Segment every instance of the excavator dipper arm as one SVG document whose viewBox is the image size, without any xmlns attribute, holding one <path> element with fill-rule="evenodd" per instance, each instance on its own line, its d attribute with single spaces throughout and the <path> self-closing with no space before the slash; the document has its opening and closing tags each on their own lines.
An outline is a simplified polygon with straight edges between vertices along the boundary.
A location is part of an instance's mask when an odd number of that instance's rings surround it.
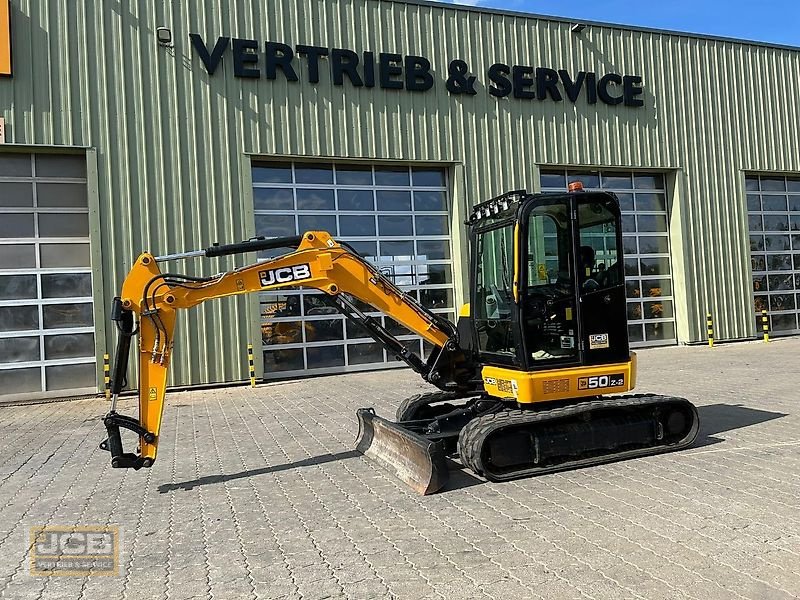
<svg viewBox="0 0 800 600">
<path fill-rule="evenodd" d="M 448 321 L 429 311 L 394 285 L 373 266 L 325 232 L 313 231 L 293 238 L 260 239 L 165 257 L 155 257 L 147 253 L 140 255 L 125 280 L 120 297 L 115 299 L 112 316 L 120 333 L 112 382 L 112 407 L 105 419 L 108 437 L 100 446 L 112 454 L 112 467 L 149 468 L 156 459 L 177 312 L 211 299 L 297 286 L 313 288 L 323 291 L 332 305 L 367 329 L 371 335 L 430 382 L 444 389 L 463 389 L 474 376 L 459 349 L 456 328 Z M 158 262 L 199 256 L 212 257 L 251 252 L 276 248 L 296 248 L 282 256 L 209 277 L 200 278 L 161 272 Z M 435 349 L 427 362 L 409 350 L 376 321 L 364 314 L 346 297 L 346 293 L 386 314 L 433 345 Z M 116 413 L 117 399 L 124 385 L 132 336 L 139 332 L 139 419 Z M 136 454 L 124 452 L 119 428 L 128 429 L 139 435 L 139 450 Z"/>
</svg>

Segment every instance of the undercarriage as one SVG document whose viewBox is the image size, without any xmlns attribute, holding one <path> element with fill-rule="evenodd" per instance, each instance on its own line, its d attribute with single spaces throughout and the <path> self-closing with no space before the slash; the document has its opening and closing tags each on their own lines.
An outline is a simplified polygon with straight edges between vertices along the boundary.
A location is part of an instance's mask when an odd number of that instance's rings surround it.
<svg viewBox="0 0 800 600">
<path fill-rule="evenodd" d="M 695 407 L 683 398 L 646 394 L 599 397 L 588 400 L 526 405 L 496 399 L 485 395 L 461 397 L 454 393 L 435 392 L 411 397 L 402 403 L 394 423 L 376 416 L 371 409 L 358 410 L 359 426 L 358 450 L 388 468 L 419 493 L 430 494 L 442 489 L 448 481 L 448 458 L 458 459 L 462 465 L 491 481 L 503 481 L 679 450 L 692 444 L 698 432 L 699 422 Z"/>
</svg>

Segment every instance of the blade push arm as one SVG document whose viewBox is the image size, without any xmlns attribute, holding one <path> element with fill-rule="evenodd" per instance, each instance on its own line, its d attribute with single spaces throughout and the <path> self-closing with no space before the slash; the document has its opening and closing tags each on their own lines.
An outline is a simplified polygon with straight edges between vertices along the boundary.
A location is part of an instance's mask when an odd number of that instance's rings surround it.
<svg viewBox="0 0 800 600">
<path fill-rule="evenodd" d="M 190 308 L 210 299 L 298 286 L 314 288 L 323 291 L 332 305 L 364 326 L 370 334 L 430 381 L 442 387 L 441 366 L 452 363 L 454 354 L 460 354 L 455 329 L 451 323 L 421 306 L 416 300 L 396 287 L 368 262 L 334 240 L 326 232 L 308 232 L 298 237 L 244 242 L 225 246 L 213 246 L 205 250 L 158 258 L 146 253 L 139 257 L 125 280 L 115 313 L 120 334 L 112 391 L 115 400 L 105 422 L 109 437 L 103 447 L 112 452 L 112 466 L 140 468 L 151 466 L 156 457 L 177 310 Z M 206 278 L 197 278 L 161 272 L 157 262 L 194 256 L 220 256 L 287 246 L 296 247 L 294 251 L 277 258 Z M 130 339 L 133 334 L 134 315 L 138 316 L 139 350 L 139 420 L 116 414 L 116 399 L 122 388 Z M 346 298 L 344 292 L 386 314 L 433 345 L 435 349 L 428 363 L 409 351 L 376 321 L 365 315 Z M 119 427 L 130 429 L 140 435 L 139 455 L 123 453 L 119 433 Z M 459 385 L 448 377 L 447 386 Z"/>
</svg>

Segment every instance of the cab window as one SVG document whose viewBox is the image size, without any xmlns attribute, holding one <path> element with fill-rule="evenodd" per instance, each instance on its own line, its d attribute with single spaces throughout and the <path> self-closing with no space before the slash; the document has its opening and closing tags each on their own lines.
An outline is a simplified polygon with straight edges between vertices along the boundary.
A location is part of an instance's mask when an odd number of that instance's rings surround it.
<svg viewBox="0 0 800 600">
<path fill-rule="evenodd" d="M 580 202 L 578 209 L 579 241 L 578 271 L 581 293 L 589 293 L 621 285 L 623 281 L 616 225 L 617 218 L 602 201 Z"/>
<path fill-rule="evenodd" d="M 476 296 L 474 307 L 474 315 L 480 351 L 515 356 L 516 352 L 512 323 L 512 316 L 514 269 L 514 229 L 512 224 L 483 232 L 477 236 Z"/>
</svg>

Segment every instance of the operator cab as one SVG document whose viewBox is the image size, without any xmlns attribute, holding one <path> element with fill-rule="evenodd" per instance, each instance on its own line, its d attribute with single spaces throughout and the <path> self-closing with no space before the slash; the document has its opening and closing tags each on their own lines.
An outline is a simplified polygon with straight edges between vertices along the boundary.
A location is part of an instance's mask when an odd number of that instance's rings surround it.
<svg viewBox="0 0 800 600">
<path fill-rule="evenodd" d="M 615 196 L 606 192 L 587 192 L 577 189 L 563 194 L 528 194 L 523 191 L 512 192 L 476 206 L 470 218 L 473 259 L 471 299 L 474 345 L 482 363 L 514 367 L 526 370 L 541 370 L 569 366 L 602 364 L 627 361 L 629 357 L 619 204 Z"/>
</svg>

